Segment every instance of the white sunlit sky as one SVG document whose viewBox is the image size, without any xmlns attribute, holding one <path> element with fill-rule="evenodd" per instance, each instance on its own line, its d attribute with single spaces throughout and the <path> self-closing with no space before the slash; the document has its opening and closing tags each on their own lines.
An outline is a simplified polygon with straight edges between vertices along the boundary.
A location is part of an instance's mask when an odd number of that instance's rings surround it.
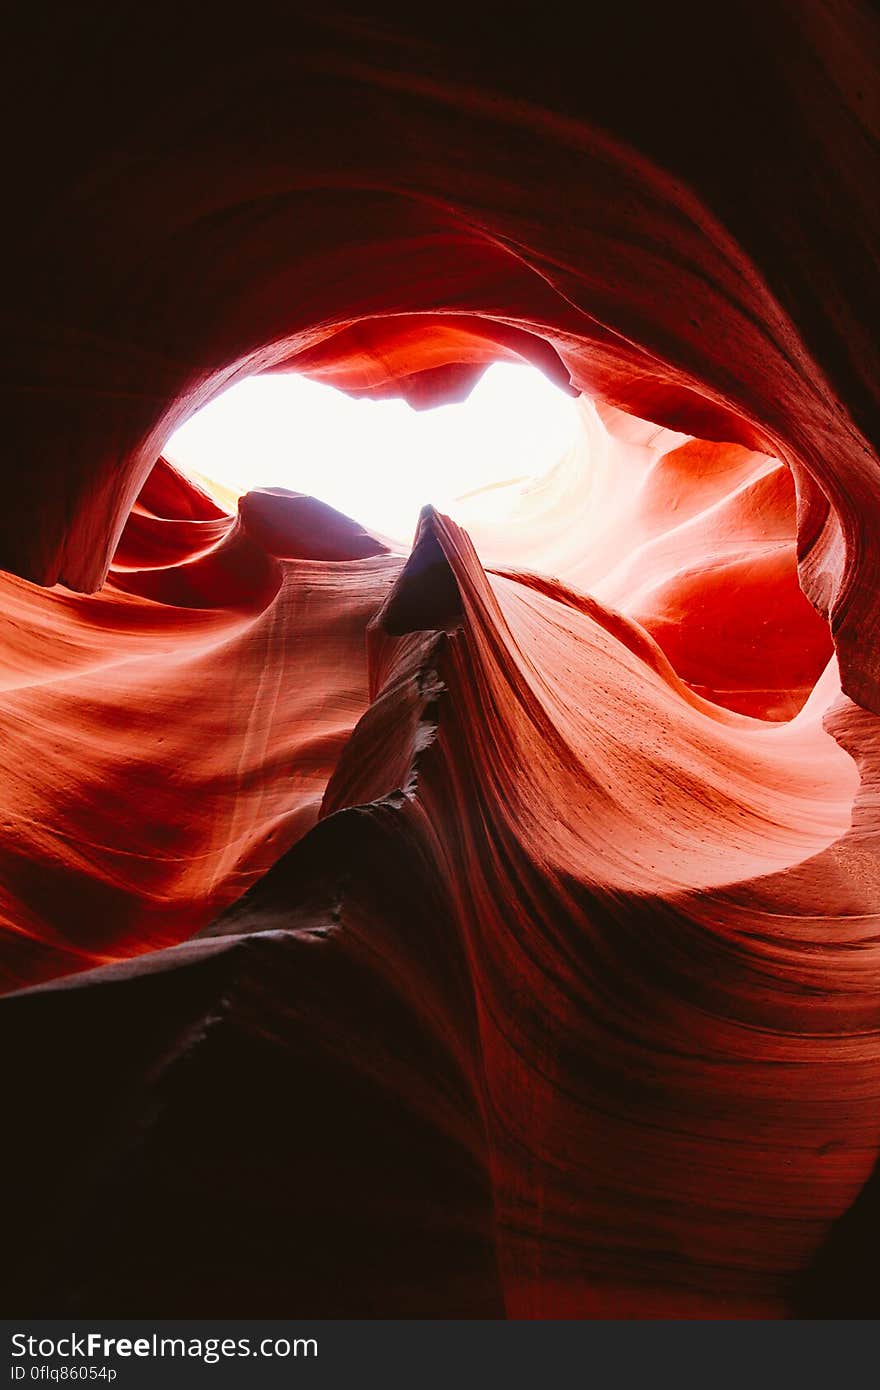
<svg viewBox="0 0 880 1390">
<path fill-rule="evenodd" d="M 355 400 L 327 386 L 293 374 L 255 376 L 235 385 L 196 415 L 174 434 L 163 452 L 180 470 L 200 474 L 236 494 L 261 486 L 274 486 L 314 495 L 384 536 L 409 548 L 421 506 L 427 503 L 456 518 L 459 498 L 477 490 L 543 475 L 575 440 L 577 420 L 575 402 L 530 366 L 500 363 L 489 366 L 465 403 L 416 412 L 403 401 Z M 492 515 L 492 491 L 482 499 L 481 513 Z M 503 489 L 498 489 L 498 508 L 504 509 Z"/>
</svg>

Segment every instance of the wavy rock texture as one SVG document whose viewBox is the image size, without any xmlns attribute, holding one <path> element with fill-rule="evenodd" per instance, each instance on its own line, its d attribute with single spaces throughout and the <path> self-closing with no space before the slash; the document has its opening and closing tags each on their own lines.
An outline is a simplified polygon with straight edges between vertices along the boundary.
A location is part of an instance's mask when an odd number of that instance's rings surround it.
<svg viewBox="0 0 880 1390">
<path fill-rule="evenodd" d="M 89 598 L 3 576 L 4 639 L 0 714 L 4 732 L 3 978 L 6 988 L 180 940 L 213 917 L 314 823 L 330 772 L 369 698 L 363 630 L 403 564 L 353 523 L 312 498 L 250 493 L 233 520 L 165 463 L 159 463 L 130 518 L 102 593 Z M 331 565 L 314 560 L 316 550 L 333 554 Z"/>
<path fill-rule="evenodd" d="M 814 611 L 798 586 L 795 554 L 796 508 L 791 473 L 780 461 L 737 445 L 712 444 L 665 430 L 582 398 L 579 404 L 581 428 L 577 442 L 548 475 L 536 481 L 472 494 L 460 511 L 483 560 L 555 576 L 603 600 L 647 629 L 690 685 L 715 702 L 762 718 L 787 719 L 801 708 L 833 652 L 827 626 Z M 486 521 L 479 508 L 491 494 L 495 519 Z"/>
<path fill-rule="evenodd" d="M 155 6 L 17 19 L 4 91 L 30 116 L 8 156 L 19 215 L 6 220 L 8 391 L 0 586 L 2 1052 L 12 1135 L 1 1160 L 7 1212 L 3 1305 L 19 1314 L 607 1317 L 863 1316 L 878 1312 L 880 1090 L 878 752 L 876 359 L 871 339 L 873 21 L 859 4 L 739 1 L 707 33 L 699 7 L 625 4 L 593 17 L 583 40 L 549 15 L 484 17 L 454 3 L 429 17 L 259 11 L 235 33 Z M 540 486 L 504 488 L 507 522 L 490 524 L 476 495 L 464 530 L 426 510 L 409 557 L 315 499 L 273 488 L 245 496 L 233 517 L 160 458 L 173 428 L 241 375 L 297 369 L 360 395 L 402 394 L 418 407 L 463 396 L 487 361 L 528 360 L 580 397 L 581 437 Z"/>
</svg>

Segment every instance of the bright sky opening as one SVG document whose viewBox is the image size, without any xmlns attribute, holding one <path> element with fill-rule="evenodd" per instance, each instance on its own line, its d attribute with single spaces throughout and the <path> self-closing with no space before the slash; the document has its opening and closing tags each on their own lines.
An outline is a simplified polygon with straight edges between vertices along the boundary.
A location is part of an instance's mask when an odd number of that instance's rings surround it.
<svg viewBox="0 0 880 1390">
<path fill-rule="evenodd" d="M 355 400 L 330 387 L 293 374 L 256 376 L 234 386 L 189 420 L 169 441 L 164 453 L 181 470 L 202 475 L 237 495 L 259 486 L 283 487 L 318 497 L 367 527 L 409 548 L 421 506 L 429 503 L 456 519 L 460 498 L 486 488 L 478 503 L 482 516 L 502 520 L 523 482 L 543 476 L 576 440 L 576 404 L 533 367 L 497 363 L 488 368 L 466 402 L 418 412 L 402 401 Z M 467 513 L 473 516 L 475 499 L 469 498 Z"/>
</svg>

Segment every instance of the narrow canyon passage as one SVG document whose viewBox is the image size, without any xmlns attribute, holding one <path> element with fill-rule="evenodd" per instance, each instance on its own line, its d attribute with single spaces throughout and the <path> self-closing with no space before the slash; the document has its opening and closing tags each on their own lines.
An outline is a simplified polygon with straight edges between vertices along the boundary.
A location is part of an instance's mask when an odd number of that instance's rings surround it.
<svg viewBox="0 0 880 1390">
<path fill-rule="evenodd" d="M 240 34 L 133 9 L 124 41 L 110 11 L 88 31 L 71 15 L 48 34 L 23 18 L 11 91 L 39 71 L 46 95 L 13 158 L 22 215 L 7 224 L 11 362 L 0 552 L 0 1034 L 13 1141 L 4 1147 L 6 1306 L 17 1315 L 573 1318 L 776 1318 L 876 1315 L 880 1101 L 877 552 L 879 517 L 871 320 L 870 19 L 859 4 L 742 3 L 719 52 L 684 4 L 659 21 L 643 3 L 595 19 L 596 51 L 621 55 L 633 23 L 649 56 L 623 84 L 616 58 L 583 80 L 582 48 L 536 18 L 511 16 L 489 46 L 471 41 L 481 21 L 454 4 L 431 18 L 298 12 Z M 237 390 L 251 394 L 280 458 L 281 418 L 265 415 L 286 384 L 299 393 L 290 473 L 274 473 L 224 413 Z M 346 397 L 348 494 L 322 451 L 329 424 L 304 432 L 307 396 L 332 388 Z M 475 409 L 507 371 L 515 392 L 480 437 L 452 435 L 447 411 Z M 394 411 L 404 441 L 397 473 L 380 471 L 393 450 L 359 424 L 380 404 Z M 535 432 L 517 412 L 532 389 L 560 397 L 559 434 Z M 436 414 L 435 474 L 417 433 Z M 669 91 L 672 71 L 688 73 L 689 110 Z"/>
</svg>

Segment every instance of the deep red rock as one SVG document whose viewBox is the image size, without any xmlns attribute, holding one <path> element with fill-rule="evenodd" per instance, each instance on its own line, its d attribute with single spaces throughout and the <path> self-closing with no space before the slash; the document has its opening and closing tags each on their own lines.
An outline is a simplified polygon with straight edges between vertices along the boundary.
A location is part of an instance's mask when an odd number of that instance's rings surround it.
<svg viewBox="0 0 880 1390">
<path fill-rule="evenodd" d="M 547 11 L 380 8 L 371 18 L 260 5 L 234 28 L 160 4 L 18 14 L 5 42 L 10 210 L 3 227 L 7 354 L 0 594 L 2 1049 L 15 1129 L 0 1176 L 11 1201 L 3 1300 L 16 1314 L 760 1317 L 876 1314 L 878 1102 L 878 461 L 876 456 L 874 17 L 856 0 L 743 0 L 705 21 L 705 6 L 630 2 L 589 11 L 585 35 Z M 175 427 L 242 375 L 296 369 L 360 395 L 401 394 L 418 407 L 463 396 L 487 361 L 525 359 L 582 396 L 582 440 L 538 490 L 518 498 L 514 527 L 456 526 L 428 510 L 408 559 L 317 500 L 269 489 L 244 497 L 234 517 L 160 458 Z"/>
</svg>

